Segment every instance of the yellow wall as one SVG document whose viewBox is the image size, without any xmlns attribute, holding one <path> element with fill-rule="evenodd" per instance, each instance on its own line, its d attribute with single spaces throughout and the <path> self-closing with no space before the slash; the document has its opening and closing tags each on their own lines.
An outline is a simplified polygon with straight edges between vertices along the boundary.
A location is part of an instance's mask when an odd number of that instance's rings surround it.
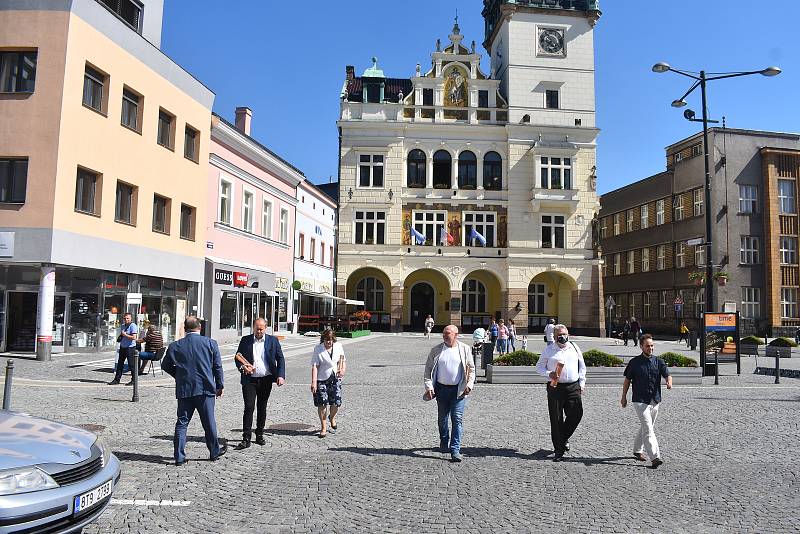
<svg viewBox="0 0 800 534">
<path fill-rule="evenodd" d="M 347 298 L 355 300 L 357 298 L 356 293 L 356 286 L 361 280 L 367 277 L 373 277 L 381 281 L 384 287 L 384 310 L 368 310 L 371 311 L 382 311 L 388 313 L 391 309 L 391 284 L 387 275 L 378 269 L 366 267 L 358 270 L 351 274 L 347 281 Z"/>
<path fill-rule="evenodd" d="M 470 272 L 465 278 L 465 280 L 474 279 L 483 283 L 487 292 L 487 307 L 486 314 L 490 315 L 494 317 L 496 311 L 501 311 L 501 317 L 505 318 L 505 311 L 502 299 L 501 286 L 494 274 L 488 271 L 482 270 Z M 463 312 L 463 301 L 464 299 L 462 294 L 462 314 Z"/>
<path fill-rule="evenodd" d="M 402 315 L 402 324 L 410 324 L 410 316 L 411 290 L 417 282 L 427 282 L 433 287 L 435 294 L 435 322 L 439 325 L 445 325 L 449 324 L 449 311 L 445 311 L 445 302 L 449 303 L 450 297 L 450 284 L 443 274 L 431 269 L 423 269 L 412 272 L 405 280 Z"/>
<path fill-rule="evenodd" d="M 546 314 L 552 316 L 557 316 L 559 322 L 569 327 L 572 319 L 572 291 L 576 288 L 576 284 L 566 277 L 554 272 L 546 272 L 538 275 L 532 280 L 532 283 L 544 283 L 546 292 L 545 305 Z M 548 297 L 549 292 L 553 295 Z"/>
</svg>

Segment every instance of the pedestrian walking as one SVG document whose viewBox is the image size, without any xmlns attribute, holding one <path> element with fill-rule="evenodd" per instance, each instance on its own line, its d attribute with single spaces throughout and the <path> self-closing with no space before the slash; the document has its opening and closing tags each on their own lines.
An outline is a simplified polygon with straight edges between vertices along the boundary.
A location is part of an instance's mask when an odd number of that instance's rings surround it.
<svg viewBox="0 0 800 534">
<path fill-rule="evenodd" d="M 493 348 L 495 350 L 497 342 L 499 335 L 499 330 L 497 322 L 492 318 L 490 326 L 488 330 Z"/>
<path fill-rule="evenodd" d="M 218 440 L 215 417 L 215 399 L 223 396 L 224 385 L 221 355 L 216 341 L 200 335 L 200 322 L 195 316 L 187 316 L 184 322 L 185 337 L 170 344 L 161 365 L 164 371 L 175 379 L 175 393 L 177 400 L 177 417 L 174 436 L 174 458 L 176 466 L 184 465 L 187 461 L 185 451 L 187 428 L 195 411 L 198 412 L 205 435 L 205 441 L 210 454 L 210 460 L 215 461 L 227 452 L 227 444 Z"/>
<path fill-rule="evenodd" d="M 526 335 L 523 335 L 521 341 L 521 350 L 526 351 L 528 346 L 528 340 Z"/>
<path fill-rule="evenodd" d="M 502 319 L 498 322 L 498 332 L 497 349 L 500 355 L 504 355 L 507 351 L 507 347 L 509 335 L 509 330 Z"/>
<path fill-rule="evenodd" d="M 629 361 L 625 369 L 621 402 L 623 408 L 627 407 L 627 393 L 632 384 L 632 401 L 641 426 L 635 434 L 634 443 L 634 458 L 639 461 L 646 461 L 649 456 L 653 470 L 663 464 L 658 442 L 655 435 L 654 428 L 659 411 L 659 406 L 661 402 L 661 378 L 665 378 L 667 390 L 672 388 L 672 378 L 664 361 L 654 355 L 654 342 L 650 334 L 646 334 L 641 337 L 640 344 L 643 353 Z"/>
<path fill-rule="evenodd" d="M 685 322 L 686 321 L 681 321 L 679 329 L 679 337 L 678 341 L 685 341 L 688 348 L 689 344 L 689 330 Z"/>
<path fill-rule="evenodd" d="M 285 362 L 280 343 L 275 337 L 266 333 L 266 320 L 258 317 L 253 324 L 253 334 L 241 337 L 235 358 L 235 363 L 241 374 L 241 384 L 244 403 L 242 440 L 234 449 L 241 450 L 251 447 L 253 412 L 256 411 L 255 443 L 262 446 L 266 443 L 263 435 L 265 427 L 267 403 L 274 383 L 281 387 L 285 381 Z"/>
<path fill-rule="evenodd" d="M 430 340 L 430 335 L 435 323 L 434 322 L 431 315 L 429 314 L 426 318 L 424 325 L 426 338 Z"/>
<path fill-rule="evenodd" d="M 639 338 L 642 332 L 640 324 L 635 317 L 631 317 L 630 323 L 631 335 L 635 346 L 638 346 L 639 342 Z"/>
<path fill-rule="evenodd" d="M 544 340 L 547 345 L 553 345 L 554 341 L 555 320 L 551 318 L 548 322 L 544 329 Z"/>
<path fill-rule="evenodd" d="M 326 437 L 328 429 L 328 419 L 330 422 L 330 431 L 335 432 L 338 428 L 336 418 L 339 409 L 342 403 L 342 382 L 346 369 L 346 360 L 342 345 L 337 341 L 334 331 L 327 328 L 321 335 L 319 344 L 314 349 L 311 361 L 311 388 L 314 404 L 317 408 L 321 426 L 318 436 L 322 438 Z"/>
<path fill-rule="evenodd" d="M 147 365 L 148 361 L 154 360 L 158 350 L 162 349 L 164 345 L 162 334 L 156 326 L 151 324 L 148 327 L 144 336 L 137 341 L 140 343 L 144 343 L 144 350 L 139 352 L 139 375 L 145 374 L 144 370 Z"/>
<path fill-rule="evenodd" d="M 471 348 L 458 340 L 458 328 L 454 325 L 447 325 L 443 331 L 443 342 L 432 348 L 427 358 L 424 374 L 425 400 L 437 399 L 438 415 L 439 445 L 441 453 L 450 453 L 452 462 L 462 462 L 460 451 L 463 433 L 463 416 L 466 400 L 474 385 L 475 375 L 475 366 Z M 452 422 L 452 434 L 448 424 Z"/>
<path fill-rule="evenodd" d="M 631 335 L 631 326 L 630 321 L 626 319 L 623 326 L 622 332 L 622 336 L 624 343 L 625 347 L 626 345 L 627 347 L 629 338 Z"/>
<path fill-rule="evenodd" d="M 536 369 L 542 375 L 550 379 L 547 385 L 547 397 L 552 441 L 554 448 L 554 462 L 562 461 L 565 452 L 570 450 L 570 439 L 582 419 L 583 411 L 581 397 L 585 390 L 586 367 L 581 350 L 570 340 L 566 325 L 559 324 L 554 327 L 555 343 L 546 346 L 537 363 Z"/>
<path fill-rule="evenodd" d="M 517 337 L 515 324 L 513 319 L 508 319 L 508 332 L 509 330 L 508 344 L 510 348 L 509 352 L 516 351 L 515 342 Z"/>
<path fill-rule="evenodd" d="M 123 317 L 123 324 L 119 335 L 117 339 L 119 343 L 119 347 L 117 364 L 115 368 L 115 376 L 108 385 L 119 385 L 122 376 L 125 362 L 127 361 L 130 372 L 133 378 L 134 369 L 133 360 L 134 359 L 139 330 L 137 325 L 132 321 L 132 313 L 125 313 Z"/>
</svg>

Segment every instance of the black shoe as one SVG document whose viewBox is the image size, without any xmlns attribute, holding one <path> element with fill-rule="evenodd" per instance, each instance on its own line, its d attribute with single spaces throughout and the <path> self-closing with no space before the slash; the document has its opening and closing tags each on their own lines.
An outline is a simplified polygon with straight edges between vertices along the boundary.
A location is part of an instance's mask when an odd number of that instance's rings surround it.
<svg viewBox="0 0 800 534">
<path fill-rule="evenodd" d="M 108 383 L 108 385 L 118 385 L 120 384 L 120 380 L 116 379 L 115 379 Z"/>
<path fill-rule="evenodd" d="M 565 445 L 565 451 L 570 451 L 570 446 L 569 442 L 566 442 Z"/>
<path fill-rule="evenodd" d="M 183 461 L 178 462 L 178 461 L 175 462 L 175 466 L 178 467 L 182 466 L 188 463 L 188 459 Z"/>
<path fill-rule="evenodd" d="M 130 381 L 125 383 L 126 386 L 132 386 L 134 384 L 133 380 Z"/>
<path fill-rule="evenodd" d="M 664 463 L 660 458 L 654 458 L 656 459 L 652 460 L 651 468 L 654 469 L 658 468 L 658 467 Z"/>
<path fill-rule="evenodd" d="M 439 450 L 443 453 L 447 453 L 450 452 L 449 446 L 448 444 L 448 440 L 440 440 Z"/>
<path fill-rule="evenodd" d="M 223 441 L 221 441 L 220 443 L 219 441 L 220 449 L 220 450 L 218 454 L 210 459 L 210 461 L 216 461 L 226 454 L 228 449 L 228 447 L 227 442 Z"/>
<path fill-rule="evenodd" d="M 243 450 L 250 447 L 252 445 L 251 444 L 250 440 L 245 439 L 240 442 L 235 448 L 235 450 Z"/>
<path fill-rule="evenodd" d="M 262 435 L 257 435 L 255 441 L 255 443 L 261 446 L 265 445 L 267 443 Z"/>
<path fill-rule="evenodd" d="M 563 452 L 559 452 L 554 455 L 553 462 L 559 462 L 563 461 L 563 456 L 564 456 Z"/>
</svg>

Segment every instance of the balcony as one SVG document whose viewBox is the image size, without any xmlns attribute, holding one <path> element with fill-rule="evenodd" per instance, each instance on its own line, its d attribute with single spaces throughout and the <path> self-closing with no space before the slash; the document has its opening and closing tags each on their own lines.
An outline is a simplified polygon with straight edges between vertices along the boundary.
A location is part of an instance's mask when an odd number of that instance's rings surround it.
<svg viewBox="0 0 800 534">
<path fill-rule="evenodd" d="M 575 213 L 579 202 L 579 194 L 578 190 L 570 189 L 554 189 L 532 188 L 531 192 L 532 196 L 531 200 L 533 212 L 551 209 L 555 209 L 561 212 L 565 210 L 569 213 Z"/>
<path fill-rule="evenodd" d="M 508 121 L 508 109 L 491 108 L 464 107 L 460 108 L 437 106 L 411 105 L 392 103 L 376 103 L 342 102 L 341 115 L 341 120 L 386 121 L 396 121 L 443 124 L 488 124 L 505 125 Z"/>
<path fill-rule="evenodd" d="M 508 200 L 508 190 L 487 190 L 482 187 L 476 189 L 440 188 L 413 188 L 403 187 L 402 200 L 412 202 L 420 202 L 431 201 L 436 202 L 467 203 L 473 203 L 483 201 L 495 202 Z"/>
</svg>

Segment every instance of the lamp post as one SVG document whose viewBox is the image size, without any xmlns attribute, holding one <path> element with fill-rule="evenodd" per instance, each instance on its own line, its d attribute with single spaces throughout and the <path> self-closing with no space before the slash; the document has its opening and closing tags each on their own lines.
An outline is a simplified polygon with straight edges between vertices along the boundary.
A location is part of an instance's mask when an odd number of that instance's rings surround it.
<svg viewBox="0 0 800 534">
<path fill-rule="evenodd" d="M 687 109 L 683 114 L 687 120 L 703 123 L 703 141 L 705 180 L 704 191 L 706 234 L 706 244 L 705 307 L 707 312 L 714 311 L 713 290 L 712 278 L 713 274 L 712 247 L 712 221 L 710 205 L 711 181 L 709 159 L 708 132 L 708 122 L 717 123 L 708 119 L 706 90 L 707 82 L 728 78 L 758 74 L 771 77 L 781 73 L 781 69 L 773 66 L 761 70 L 729 73 L 707 73 L 703 70 L 698 73 L 676 69 L 663 62 L 659 62 L 652 66 L 652 72 L 663 73 L 670 71 L 690 78 L 696 81 L 682 97 L 672 102 L 672 106 L 678 108 L 686 106 L 685 98 L 699 86 L 701 91 L 702 119 L 696 119 L 693 111 Z"/>
</svg>

